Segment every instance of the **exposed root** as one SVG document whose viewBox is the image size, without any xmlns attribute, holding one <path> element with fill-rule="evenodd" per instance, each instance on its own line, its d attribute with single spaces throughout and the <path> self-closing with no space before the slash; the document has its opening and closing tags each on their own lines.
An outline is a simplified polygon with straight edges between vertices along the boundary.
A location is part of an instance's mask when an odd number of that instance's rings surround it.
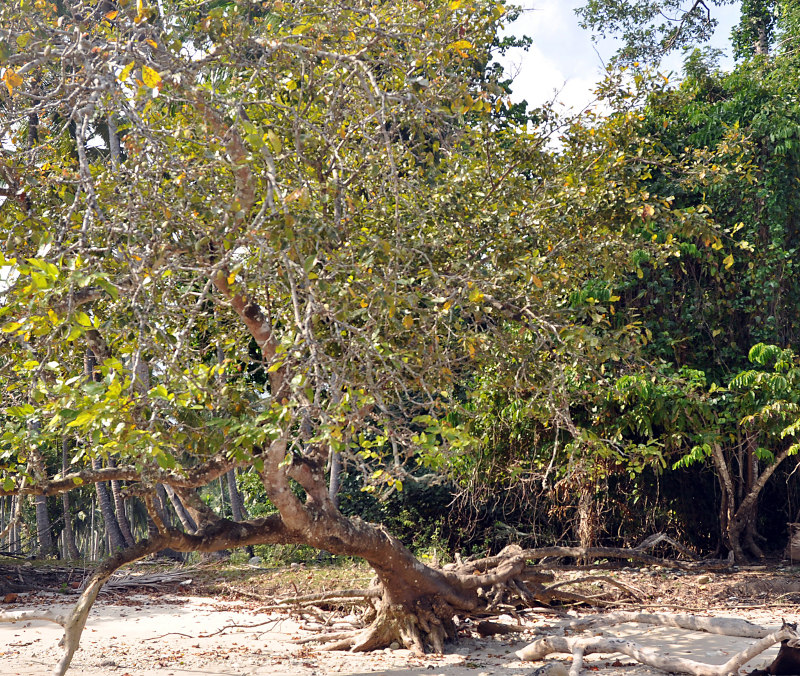
<svg viewBox="0 0 800 676">
<path fill-rule="evenodd" d="M 456 628 L 452 618 L 454 610 L 442 602 L 436 602 L 429 606 L 418 604 L 413 612 L 398 604 L 383 603 L 379 604 L 374 618 L 365 629 L 355 632 L 333 633 L 301 639 L 301 643 L 314 642 L 329 643 L 322 648 L 327 651 L 346 650 L 354 652 L 364 652 L 387 647 L 396 642 L 417 654 L 424 654 L 427 646 L 435 653 L 442 653 L 446 641 L 456 639 Z"/>
</svg>

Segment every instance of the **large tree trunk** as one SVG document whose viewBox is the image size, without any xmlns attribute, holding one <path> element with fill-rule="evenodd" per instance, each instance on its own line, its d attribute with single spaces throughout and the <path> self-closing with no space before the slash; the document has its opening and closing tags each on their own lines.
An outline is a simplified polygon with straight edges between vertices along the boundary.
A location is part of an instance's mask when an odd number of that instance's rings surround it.
<svg viewBox="0 0 800 676">
<path fill-rule="evenodd" d="M 35 495 L 34 500 L 36 519 L 36 528 L 38 543 L 38 555 L 43 558 L 52 554 L 55 550 L 55 542 L 52 533 L 52 528 L 47 507 L 47 500 L 46 496 L 40 495 Z"/>
</svg>

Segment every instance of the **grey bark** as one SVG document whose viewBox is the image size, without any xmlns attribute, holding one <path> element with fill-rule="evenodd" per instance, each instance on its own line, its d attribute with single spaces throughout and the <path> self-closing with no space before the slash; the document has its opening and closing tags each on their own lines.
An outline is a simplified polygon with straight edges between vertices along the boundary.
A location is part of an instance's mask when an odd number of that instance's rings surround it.
<svg viewBox="0 0 800 676">
<path fill-rule="evenodd" d="M 112 113 L 108 113 L 107 117 L 109 140 L 110 159 L 112 168 L 116 170 L 118 168 L 120 159 L 120 145 L 117 124 Z"/>
<path fill-rule="evenodd" d="M 242 521 L 244 518 L 244 509 L 243 500 L 236 483 L 236 474 L 234 469 L 230 469 L 226 474 L 231 507 L 232 517 L 234 521 Z"/>
<path fill-rule="evenodd" d="M 55 542 L 52 533 L 52 526 L 47 507 L 47 498 L 43 495 L 34 495 L 34 499 L 38 553 L 39 557 L 47 557 L 55 552 Z M 46 479 L 46 472 L 43 459 L 39 448 L 32 445 L 30 457 L 36 479 L 42 481 Z M 39 422 L 35 422 L 32 430 L 39 430 Z"/>
<path fill-rule="evenodd" d="M 112 552 L 125 547 L 126 542 L 119 525 L 106 484 L 101 481 L 95 485 L 98 505 L 104 522 L 104 526 L 108 548 Z M 84 372 L 88 379 L 99 380 L 99 375 L 96 371 L 97 365 L 97 359 L 92 349 L 86 349 L 84 361 Z M 93 457 L 91 463 L 93 470 L 98 470 L 102 468 L 101 458 Z"/>
<path fill-rule="evenodd" d="M 122 495 L 121 481 L 112 480 L 110 483 L 111 487 L 111 494 L 113 498 L 117 521 L 126 546 L 133 546 L 135 543 L 127 517 L 126 510 L 125 500 Z M 113 457 L 109 457 L 108 461 L 108 465 L 112 467 L 117 465 Z"/>
<path fill-rule="evenodd" d="M 70 511 L 69 496 L 68 492 L 64 492 L 61 496 L 64 523 L 63 530 L 64 547 L 66 557 L 75 561 L 80 558 L 80 554 L 77 548 L 72 527 L 72 519 Z M 68 468 L 68 456 L 70 444 L 69 439 L 65 437 L 62 441 L 62 475 L 66 475 Z"/>
<path fill-rule="evenodd" d="M 100 511 L 103 518 L 105 532 L 109 547 L 112 552 L 126 547 L 126 542 L 119 525 L 106 484 L 100 481 L 96 486 L 97 500 Z M 91 463 L 94 470 L 102 469 L 102 461 L 98 458 L 93 458 Z"/>
<path fill-rule="evenodd" d="M 190 534 L 196 532 L 197 526 L 191 516 L 186 510 L 175 490 L 170 486 L 164 486 L 167 495 L 185 531 Z"/>
</svg>

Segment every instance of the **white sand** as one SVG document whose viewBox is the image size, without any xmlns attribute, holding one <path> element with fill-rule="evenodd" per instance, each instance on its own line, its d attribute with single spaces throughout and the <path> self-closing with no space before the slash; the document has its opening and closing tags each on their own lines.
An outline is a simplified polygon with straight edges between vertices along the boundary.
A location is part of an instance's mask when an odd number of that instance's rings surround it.
<svg viewBox="0 0 800 676">
<path fill-rule="evenodd" d="M 536 638 L 533 630 L 522 638 L 465 639 L 445 656 L 414 657 L 407 649 L 366 654 L 320 652 L 313 644 L 297 645 L 290 639 L 313 635 L 285 615 L 258 613 L 246 604 L 203 598 L 128 594 L 108 600 L 101 597 L 91 612 L 79 649 L 74 658 L 69 675 L 186 676 L 196 675 L 235 676 L 285 675 L 322 676 L 334 673 L 353 676 L 360 674 L 478 676 L 492 674 L 527 675 L 541 663 L 520 662 L 513 653 Z M 47 675 L 61 654 L 57 645 L 62 633 L 58 625 L 38 621 L 13 624 L 0 624 L 0 676 Z M 747 640 L 658 627 L 622 625 L 610 632 L 669 653 L 711 663 L 722 663 L 747 644 Z M 602 675 L 642 675 L 660 673 L 639 666 L 626 656 L 589 656 L 585 664 L 597 667 Z M 32 597 L 21 593 L 17 603 L 3 606 L 2 610 L 45 609 L 66 609 L 74 597 L 38 594 Z M 781 619 L 766 610 L 735 614 L 768 626 L 779 625 Z M 748 664 L 748 670 L 771 662 L 777 647 Z"/>
</svg>

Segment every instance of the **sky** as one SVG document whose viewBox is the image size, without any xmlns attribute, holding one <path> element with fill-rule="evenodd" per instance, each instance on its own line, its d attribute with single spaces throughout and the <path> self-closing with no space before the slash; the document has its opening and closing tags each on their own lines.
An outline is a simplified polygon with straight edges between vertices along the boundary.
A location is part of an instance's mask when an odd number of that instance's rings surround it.
<svg viewBox="0 0 800 676">
<path fill-rule="evenodd" d="M 513 50 L 501 61 L 510 75 L 514 75 L 513 100 L 525 99 L 533 107 L 550 100 L 556 91 L 560 91 L 557 101 L 574 110 L 581 110 L 593 101 L 592 91 L 596 82 L 602 78 L 604 65 L 616 50 L 614 42 L 609 39 L 600 44 L 592 42 L 590 34 L 579 27 L 574 9 L 584 4 L 586 0 L 523 0 L 518 3 L 526 9 L 517 21 L 506 29 L 506 33 L 514 35 L 527 35 L 533 38 L 533 44 L 528 51 Z M 728 52 L 728 37 L 738 18 L 739 8 L 737 2 L 734 6 L 714 7 L 714 15 L 720 21 L 715 37 L 711 44 Z M 682 58 L 678 55 L 665 63 L 666 70 L 680 71 Z M 725 69 L 731 62 L 722 61 L 721 66 Z"/>
</svg>

